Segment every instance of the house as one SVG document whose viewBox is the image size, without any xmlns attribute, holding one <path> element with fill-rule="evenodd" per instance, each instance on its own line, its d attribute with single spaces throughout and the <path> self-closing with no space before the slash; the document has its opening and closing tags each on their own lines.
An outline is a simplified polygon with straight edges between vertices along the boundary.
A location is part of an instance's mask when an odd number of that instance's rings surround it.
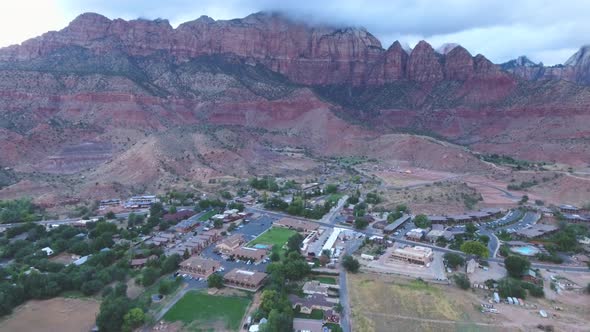
<svg viewBox="0 0 590 332">
<path fill-rule="evenodd" d="M 179 264 L 179 271 L 190 275 L 194 277 L 201 277 L 206 278 L 210 275 L 217 271 L 222 266 L 219 262 L 214 260 L 201 258 L 196 256 L 194 256 L 187 259 Z"/>
<path fill-rule="evenodd" d="M 310 222 L 291 218 L 283 218 L 273 223 L 273 227 L 282 227 L 295 230 L 300 232 L 309 233 L 318 229 L 319 225 L 315 223 Z"/>
<path fill-rule="evenodd" d="M 323 332 L 323 320 L 312 319 L 298 318 L 294 318 L 293 321 L 293 331 L 296 332 Z"/>
<path fill-rule="evenodd" d="M 224 283 L 227 287 L 232 287 L 236 288 L 249 290 L 253 291 L 257 291 L 263 284 L 268 274 L 261 272 L 255 271 L 251 271 L 235 268 L 229 272 L 223 277 Z"/>
<path fill-rule="evenodd" d="M 309 295 L 304 297 L 300 297 L 294 294 L 292 294 L 287 297 L 292 304 L 295 310 L 298 306 L 300 312 L 306 314 L 310 314 L 315 309 L 326 311 L 327 310 L 331 310 L 338 302 L 338 298 L 331 299 L 331 302 L 328 297 L 318 294 Z"/>
<path fill-rule="evenodd" d="M 240 247 L 232 251 L 231 256 L 238 259 L 255 261 L 259 261 L 263 259 L 268 253 L 267 249 L 258 248 Z"/>
<path fill-rule="evenodd" d="M 476 260 L 472 258 L 472 259 L 469 260 L 466 265 L 466 272 L 467 274 L 471 274 L 475 272 L 475 270 L 479 264 L 478 264 Z"/>
<path fill-rule="evenodd" d="M 410 230 L 410 231 L 406 233 L 406 238 L 410 240 L 417 241 L 421 241 L 424 235 L 424 231 L 422 229 L 418 228 L 416 229 Z"/>
<path fill-rule="evenodd" d="M 49 247 L 45 247 L 40 250 L 44 252 L 46 252 L 44 253 L 48 256 L 50 256 L 54 254 L 54 251 Z"/>
<path fill-rule="evenodd" d="M 391 258 L 415 264 L 424 265 L 428 265 L 433 259 L 433 252 L 431 248 L 424 247 L 420 246 L 415 246 L 413 247 L 403 247 L 394 248 L 391 255 Z"/>
<path fill-rule="evenodd" d="M 445 238 L 448 242 L 449 241 L 453 238 L 453 234 L 451 232 L 444 230 L 436 229 L 432 230 L 426 234 L 426 239 L 430 242 L 436 242 L 437 239 L 441 237 Z"/>
<path fill-rule="evenodd" d="M 303 293 L 309 295 L 315 294 L 319 294 L 324 296 L 328 296 L 328 286 L 319 282 L 319 281 L 312 280 L 307 282 L 303 285 Z"/>
<path fill-rule="evenodd" d="M 235 234 L 226 238 L 216 245 L 216 250 L 224 254 L 230 254 L 235 250 L 239 248 L 245 241 L 243 235 L 239 234 Z"/>
<path fill-rule="evenodd" d="M 238 203 L 241 203 L 247 205 L 253 205 L 255 202 L 255 198 L 249 195 L 246 195 L 248 196 L 238 198 L 234 200 Z"/>
<path fill-rule="evenodd" d="M 159 200 L 155 195 L 145 195 L 143 196 L 135 196 L 130 198 L 124 205 L 127 208 L 138 208 L 149 207 L 153 204 L 160 201 Z"/>
</svg>

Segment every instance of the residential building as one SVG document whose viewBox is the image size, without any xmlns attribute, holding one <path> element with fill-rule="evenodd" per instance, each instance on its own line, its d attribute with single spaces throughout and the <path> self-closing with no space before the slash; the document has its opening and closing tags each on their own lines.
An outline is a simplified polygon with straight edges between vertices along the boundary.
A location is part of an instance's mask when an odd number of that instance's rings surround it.
<svg viewBox="0 0 590 332">
<path fill-rule="evenodd" d="M 210 275 L 218 270 L 222 265 L 217 261 L 209 259 L 205 259 L 197 256 L 193 256 L 180 263 L 179 268 L 180 272 L 188 274 L 194 277 L 201 277 L 206 278 Z"/>
<path fill-rule="evenodd" d="M 245 260 L 258 261 L 262 260 L 266 255 L 267 257 L 268 252 L 266 249 L 256 248 L 242 247 L 240 247 L 232 251 L 231 255 L 235 258 Z"/>
<path fill-rule="evenodd" d="M 261 272 L 244 270 L 236 268 L 228 272 L 224 277 L 224 283 L 226 286 L 254 291 L 258 290 L 263 284 L 268 274 Z"/>
<path fill-rule="evenodd" d="M 424 265 L 428 265 L 433 259 L 433 253 L 432 249 L 426 247 L 418 246 L 413 247 L 405 247 L 403 248 L 399 247 L 393 249 L 391 256 L 394 259 L 403 261 L 415 264 Z"/>
<path fill-rule="evenodd" d="M 572 205 L 566 204 L 562 205 L 560 205 L 559 208 L 562 213 L 572 213 L 574 214 L 579 212 L 580 210 L 581 209 L 577 207 Z"/>
<path fill-rule="evenodd" d="M 157 256 L 153 255 L 150 256 L 146 258 L 131 259 L 130 266 L 135 269 L 143 268 L 147 263 L 150 259 L 151 260 L 157 259 Z"/>
<path fill-rule="evenodd" d="M 306 282 L 303 286 L 303 293 L 309 295 L 315 294 L 319 294 L 324 296 L 328 296 L 328 285 L 320 283 L 321 282 L 313 280 Z"/>
<path fill-rule="evenodd" d="M 446 216 L 429 215 L 428 218 L 432 224 L 444 224 L 450 221 L 449 220 Z"/>
<path fill-rule="evenodd" d="M 536 238 L 541 236 L 550 234 L 555 232 L 559 229 L 557 226 L 544 224 L 535 224 L 529 227 L 519 230 L 514 234 L 517 236 L 523 238 Z"/>
<path fill-rule="evenodd" d="M 399 218 L 394 221 L 390 224 L 386 225 L 383 230 L 384 233 L 392 233 L 394 232 L 401 226 L 405 223 L 411 220 L 411 216 L 407 214 L 404 214 Z"/>
<path fill-rule="evenodd" d="M 241 245 L 245 243 L 245 240 L 242 234 L 234 234 L 224 239 L 219 243 L 215 246 L 217 251 L 222 253 L 223 254 L 231 254 L 234 250 L 238 249 Z"/>
<path fill-rule="evenodd" d="M 323 320 L 312 319 L 298 318 L 294 318 L 293 321 L 293 331 L 296 332 L 323 332 Z"/>
</svg>

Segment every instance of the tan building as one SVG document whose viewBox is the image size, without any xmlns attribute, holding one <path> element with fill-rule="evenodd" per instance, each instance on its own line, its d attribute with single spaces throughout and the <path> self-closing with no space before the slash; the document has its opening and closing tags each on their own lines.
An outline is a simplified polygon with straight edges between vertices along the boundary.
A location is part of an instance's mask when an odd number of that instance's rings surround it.
<svg viewBox="0 0 590 332">
<path fill-rule="evenodd" d="M 225 286 L 243 289 L 254 291 L 258 290 L 263 284 L 268 274 L 262 272 L 243 270 L 236 268 L 227 273 L 224 277 L 224 284 Z"/>
<path fill-rule="evenodd" d="M 240 247 L 245 241 L 243 235 L 239 234 L 235 234 L 226 238 L 216 245 L 216 250 L 224 254 L 229 254 Z"/>
<path fill-rule="evenodd" d="M 220 263 L 214 260 L 206 259 L 197 256 L 193 256 L 184 261 L 180 263 L 180 272 L 188 274 L 192 276 L 201 277 L 205 278 L 217 271 L 221 267 Z"/>
<path fill-rule="evenodd" d="M 433 259 L 433 253 L 432 249 L 426 247 L 418 246 L 413 247 L 397 248 L 392 250 L 391 258 L 415 264 L 426 265 L 430 263 Z"/>
<path fill-rule="evenodd" d="M 322 332 L 323 330 L 323 320 L 312 319 L 296 318 L 293 321 L 293 331 L 296 332 Z"/>
<path fill-rule="evenodd" d="M 299 232 L 309 233 L 315 231 L 319 228 L 318 224 L 306 221 L 290 218 L 283 218 L 273 223 L 273 226 L 286 228 L 295 230 Z"/>
<path fill-rule="evenodd" d="M 259 261 L 263 259 L 268 253 L 268 251 L 264 249 L 254 248 L 242 247 L 240 247 L 232 251 L 231 256 L 232 256 L 237 259 L 246 260 Z"/>
</svg>

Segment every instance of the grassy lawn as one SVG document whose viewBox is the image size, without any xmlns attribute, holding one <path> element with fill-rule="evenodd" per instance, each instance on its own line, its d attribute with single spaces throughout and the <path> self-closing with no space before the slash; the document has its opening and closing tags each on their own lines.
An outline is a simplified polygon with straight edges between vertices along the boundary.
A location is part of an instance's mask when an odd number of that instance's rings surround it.
<svg viewBox="0 0 590 332">
<path fill-rule="evenodd" d="M 206 329 L 205 325 L 218 326 L 218 322 L 223 322 L 226 329 L 238 331 L 240 322 L 250 302 L 249 298 L 241 297 L 212 296 L 202 292 L 194 291 L 190 291 L 181 298 L 164 316 L 165 321 L 180 321 L 186 324 L 198 321 L 198 325 Z"/>
<path fill-rule="evenodd" d="M 204 214 L 200 217 L 199 216 L 198 221 L 206 221 L 210 219 L 213 215 L 217 214 L 218 213 L 214 210 L 211 210 Z"/>
<path fill-rule="evenodd" d="M 325 284 L 336 285 L 336 278 L 332 277 L 324 276 L 320 276 L 313 278 L 321 283 Z"/>
<path fill-rule="evenodd" d="M 296 231 L 283 228 L 273 227 L 247 244 L 251 247 L 257 244 L 266 244 L 271 246 L 277 245 L 281 247 L 287 242 L 290 237 L 297 233 Z"/>
<path fill-rule="evenodd" d="M 323 310 L 315 309 L 313 309 L 311 313 L 312 314 L 296 313 L 295 312 L 295 317 L 298 318 L 318 319 L 322 319 L 323 321 L 324 314 Z"/>
</svg>

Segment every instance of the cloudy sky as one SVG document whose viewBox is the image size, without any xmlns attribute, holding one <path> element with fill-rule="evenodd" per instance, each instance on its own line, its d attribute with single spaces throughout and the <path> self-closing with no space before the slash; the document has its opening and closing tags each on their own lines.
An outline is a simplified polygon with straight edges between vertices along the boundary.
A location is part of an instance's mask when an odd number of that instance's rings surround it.
<svg viewBox="0 0 590 332">
<path fill-rule="evenodd" d="M 395 39 L 412 46 L 424 38 L 436 48 L 444 43 L 453 42 L 461 44 L 473 54 L 482 53 L 496 63 L 503 62 L 521 55 L 526 55 L 536 62 L 541 61 L 548 65 L 562 63 L 582 45 L 590 43 L 590 1 L 564 0 L 514 0 L 376 0 L 372 1 L 346 0 L 159 0 L 0 0 L 0 46 L 16 44 L 47 31 L 61 29 L 82 12 L 98 12 L 110 18 L 167 18 L 175 28 L 180 23 L 195 19 L 202 15 L 207 15 L 215 19 L 228 19 L 242 17 L 257 11 L 281 11 L 298 18 L 318 23 L 348 26 L 363 26 L 380 39 L 386 49 Z"/>
</svg>

